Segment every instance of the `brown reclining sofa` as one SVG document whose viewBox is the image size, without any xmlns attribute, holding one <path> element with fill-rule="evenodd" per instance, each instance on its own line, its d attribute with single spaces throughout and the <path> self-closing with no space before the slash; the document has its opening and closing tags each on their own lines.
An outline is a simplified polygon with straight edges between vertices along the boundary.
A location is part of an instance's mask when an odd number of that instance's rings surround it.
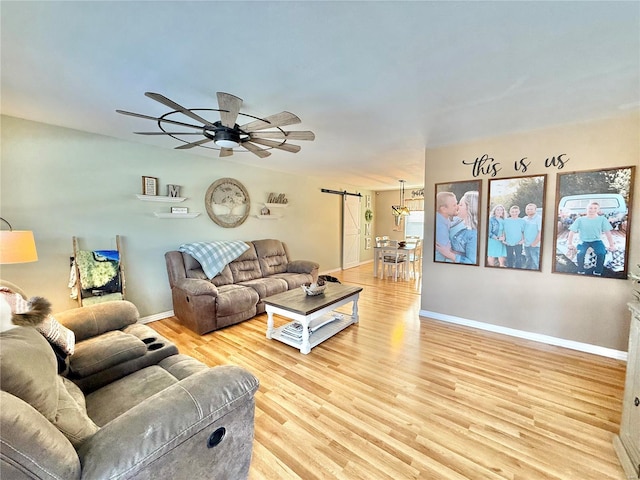
<svg viewBox="0 0 640 480">
<path fill-rule="evenodd" d="M 298 288 L 305 283 L 317 281 L 319 264 L 315 262 L 303 260 L 292 260 L 285 242 L 273 239 L 263 239 L 246 242 L 249 247 L 242 255 L 230 263 L 214 278 L 208 279 L 198 261 L 187 253 L 172 251 L 166 253 L 165 258 L 172 295 L 174 314 L 184 326 L 201 335 L 228 326 L 247 320 L 265 311 L 263 298 L 293 289 Z"/>
</svg>

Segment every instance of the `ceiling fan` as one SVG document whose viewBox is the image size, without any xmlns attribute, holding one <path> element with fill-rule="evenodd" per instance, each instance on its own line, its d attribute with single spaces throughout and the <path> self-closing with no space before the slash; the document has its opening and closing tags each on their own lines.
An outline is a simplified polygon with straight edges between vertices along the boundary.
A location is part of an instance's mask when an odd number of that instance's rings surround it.
<svg viewBox="0 0 640 480">
<path fill-rule="evenodd" d="M 277 149 L 293 153 L 300 151 L 300 146 L 291 144 L 288 140 L 315 140 L 315 134 L 310 131 L 284 131 L 281 127 L 300 123 L 301 119 L 292 113 L 284 111 L 265 118 L 261 118 L 239 112 L 244 100 L 229 93 L 217 92 L 218 109 L 197 108 L 193 109 L 186 108 L 158 93 L 146 92 L 146 96 L 175 110 L 173 110 L 159 117 L 155 117 L 116 109 L 116 113 L 157 121 L 160 132 L 133 132 L 142 135 L 168 135 L 184 143 L 175 149 L 189 149 L 195 147 L 209 148 L 220 151 L 220 157 L 233 156 L 234 148 L 241 147 L 240 152 L 248 151 L 264 159 L 271 154 L 268 150 Z M 164 128 L 164 124 L 177 125 L 189 131 L 169 131 Z M 248 117 L 254 120 L 239 126 L 236 122 L 239 116 Z M 199 135 L 205 137 L 196 141 L 184 140 L 181 136 Z M 220 120 L 212 121 L 204 117 L 210 116 L 209 112 L 219 112 Z M 191 119 L 198 123 L 188 123 Z M 211 142 L 216 146 L 206 145 Z"/>
</svg>

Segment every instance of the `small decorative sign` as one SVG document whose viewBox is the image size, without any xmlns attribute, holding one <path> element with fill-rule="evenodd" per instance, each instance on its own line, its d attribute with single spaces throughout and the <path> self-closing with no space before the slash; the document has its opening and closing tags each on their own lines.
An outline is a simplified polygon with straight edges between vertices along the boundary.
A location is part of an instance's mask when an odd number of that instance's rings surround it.
<svg viewBox="0 0 640 480">
<path fill-rule="evenodd" d="M 180 197 L 180 186 L 178 185 L 168 184 L 167 187 L 167 196 L 170 197 Z"/>
<path fill-rule="evenodd" d="M 188 208 L 186 207 L 171 207 L 171 213 L 174 214 L 187 214 L 188 212 Z"/>
<path fill-rule="evenodd" d="M 270 193 L 267 203 L 280 204 L 286 204 L 288 203 L 288 199 L 287 199 L 285 194 L 283 193 L 278 194 L 274 193 Z"/>
<path fill-rule="evenodd" d="M 142 176 L 142 191 L 143 195 L 147 195 L 156 196 L 157 194 L 158 177 Z"/>
</svg>

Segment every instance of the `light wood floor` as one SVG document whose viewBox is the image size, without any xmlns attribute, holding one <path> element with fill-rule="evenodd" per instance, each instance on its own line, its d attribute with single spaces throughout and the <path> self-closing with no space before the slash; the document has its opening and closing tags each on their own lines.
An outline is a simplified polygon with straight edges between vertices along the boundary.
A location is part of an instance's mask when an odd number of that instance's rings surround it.
<svg viewBox="0 0 640 480">
<path fill-rule="evenodd" d="M 233 363 L 249 369 L 262 383 L 256 395 L 255 439 L 250 479 L 360 479 L 364 480 L 441 479 L 505 479 L 622 480 L 624 476 L 612 447 L 612 436 L 618 432 L 625 370 L 624 362 L 418 317 L 420 302 L 417 283 L 374 279 L 370 263 L 335 275 L 344 283 L 364 286 L 359 303 L 360 321 L 304 355 L 283 343 L 265 339 L 266 315 L 202 337 L 181 328 L 175 317 L 148 324 L 177 344 L 182 353 L 190 354 L 210 365 Z M 276 327 L 286 320 L 276 317 Z"/>
</svg>

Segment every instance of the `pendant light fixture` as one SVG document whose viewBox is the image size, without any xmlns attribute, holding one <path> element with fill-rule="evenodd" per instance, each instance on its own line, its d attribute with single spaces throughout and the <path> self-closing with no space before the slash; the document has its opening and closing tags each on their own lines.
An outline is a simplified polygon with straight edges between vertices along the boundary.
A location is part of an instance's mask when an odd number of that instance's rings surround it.
<svg viewBox="0 0 640 480">
<path fill-rule="evenodd" d="M 399 226 L 402 218 L 410 215 L 409 209 L 405 206 L 404 189 L 404 185 L 406 181 L 402 179 L 398 181 L 401 183 L 400 198 L 400 205 L 392 205 L 392 214 L 393 214 L 396 226 Z"/>
</svg>

